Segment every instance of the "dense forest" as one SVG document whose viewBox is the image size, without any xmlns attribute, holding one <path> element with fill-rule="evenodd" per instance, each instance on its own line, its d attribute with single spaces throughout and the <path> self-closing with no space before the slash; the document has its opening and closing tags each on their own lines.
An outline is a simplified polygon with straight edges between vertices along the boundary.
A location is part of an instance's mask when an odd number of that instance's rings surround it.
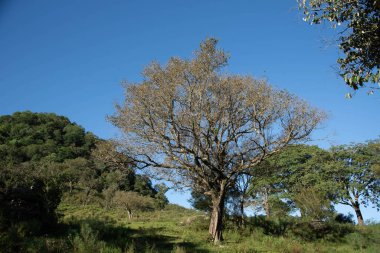
<svg viewBox="0 0 380 253">
<path fill-rule="evenodd" d="M 114 205 L 127 211 L 130 219 L 135 211 L 142 210 L 162 209 L 168 202 L 164 194 L 167 189 L 164 185 L 153 186 L 151 180 L 146 176 L 136 174 L 132 164 L 127 157 L 117 151 L 112 143 L 101 139 L 64 117 L 53 114 L 25 112 L 18 112 L 12 115 L 0 116 L 0 190 L 0 209 L 1 233 L 0 248 L 6 252 L 16 252 L 20 250 L 21 239 L 18 237 L 41 235 L 58 229 L 58 218 L 57 207 L 61 203 L 85 206 L 95 202 L 107 209 Z"/>
<path fill-rule="evenodd" d="M 99 252 L 168 251 L 179 252 L 206 251 L 208 246 L 197 246 L 191 238 L 181 235 L 183 242 L 172 243 L 164 242 L 165 232 L 146 234 L 150 227 L 160 223 L 178 226 L 197 237 L 204 229 L 205 222 L 212 212 L 212 199 L 195 187 L 192 191 L 191 205 L 198 211 L 187 210 L 168 203 L 165 193 L 168 189 L 164 184 L 153 185 L 149 177 L 140 173 L 133 160 L 121 152 L 114 142 L 101 139 L 64 117 L 49 113 L 33 113 L 28 111 L 0 116 L 0 234 L 0 252 Z M 373 225 L 359 230 L 354 225 L 353 216 L 336 213 L 333 205 L 338 203 L 350 206 L 355 214 L 359 225 L 364 226 L 364 218 L 361 212 L 362 207 L 372 206 L 379 207 L 379 186 L 380 142 L 376 140 L 365 143 L 333 147 L 327 151 L 316 146 L 292 145 L 261 163 L 249 174 L 242 175 L 227 193 L 223 217 L 226 240 L 237 236 L 244 241 L 256 232 L 257 239 L 266 236 L 316 243 L 320 241 L 343 242 L 351 235 L 360 236 L 360 249 L 375 248 L 372 234 L 367 231 L 379 228 Z M 246 216 L 246 208 L 254 208 L 256 216 Z M 246 243 L 240 243 L 241 252 L 251 252 Z M 140 228 L 131 233 L 132 224 L 139 224 Z M 200 245 L 208 240 L 200 239 Z"/>
</svg>

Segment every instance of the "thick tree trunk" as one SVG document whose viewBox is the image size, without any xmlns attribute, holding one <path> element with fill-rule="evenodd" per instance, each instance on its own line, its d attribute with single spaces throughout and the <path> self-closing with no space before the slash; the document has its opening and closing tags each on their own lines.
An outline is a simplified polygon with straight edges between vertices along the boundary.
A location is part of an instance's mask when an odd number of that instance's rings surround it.
<svg viewBox="0 0 380 253">
<path fill-rule="evenodd" d="M 223 222 L 224 202 L 224 198 L 225 198 L 224 194 L 221 194 L 221 195 L 217 197 L 213 197 L 212 201 L 213 205 L 209 229 L 209 232 L 212 237 L 214 244 L 217 244 L 223 240 L 222 232 L 223 226 Z"/>
<path fill-rule="evenodd" d="M 353 206 L 353 207 L 355 211 L 358 222 L 359 227 L 360 226 L 363 226 L 364 224 L 364 220 L 360 209 L 360 205 L 359 203 L 355 203 Z"/>
</svg>

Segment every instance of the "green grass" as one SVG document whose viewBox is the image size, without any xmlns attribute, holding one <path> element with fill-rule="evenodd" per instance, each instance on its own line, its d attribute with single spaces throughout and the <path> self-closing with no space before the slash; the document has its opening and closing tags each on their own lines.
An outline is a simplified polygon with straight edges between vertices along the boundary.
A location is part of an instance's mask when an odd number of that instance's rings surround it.
<svg viewBox="0 0 380 253">
<path fill-rule="evenodd" d="M 209 220 L 203 213 L 173 205 L 169 205 L 162 211 L 136 213 L 133 219 L 129 220 L 126 213 L 118 209 L 107 210 L 95 205 L 83 206 L 77 205 L 61 204 L 59 208 L 61 225 L 50 234 L 40 237 L 36 237 L 25 239 L 20 251 L 25 252 L 73 252 L 78 253 L 97 252 L 101 253 L 164 252 L 182 253 L 187 252 L 286 252 L 292 253 L 311 252 L 340 252 L 344 253 L 357 252 L 379 252 L 380 246 L 380 224 L 375 224 L 358 229 L 349 225 L 349 231 L 354 231 L 344 235 L 335 233 L 320 239 L 306 239 L 295 229 L 286 232 L 277 230 L 272 227 L 283 225 L 280 221 L 265 222 L 264 220 L 252 220 L 245 229 L 237 229 L 231 222 L 227 223 L 224 233 L 225 240 L 221 245 L 215 246 L 210 242 L 207 230 Z M 299 230 L 305 233 L 305 228 L 301 226 Z M 11 252 L 4 249 L 0 252 Z M 348 229 L 347 225 L 341 229 Z"/>
</svg>

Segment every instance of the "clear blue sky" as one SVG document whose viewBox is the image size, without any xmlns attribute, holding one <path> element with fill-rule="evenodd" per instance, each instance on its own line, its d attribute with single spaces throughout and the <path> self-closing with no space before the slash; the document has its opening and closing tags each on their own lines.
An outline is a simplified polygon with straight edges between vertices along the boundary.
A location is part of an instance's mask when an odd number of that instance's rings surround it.
<svg viewBox="0 0 380 253">
<path fill-rule="evenodd" d="M 295 0 L 271 0 L 263 1 L 241 0 L 170 0 L 108 1 L 100 0 L 62 1 L 40 0 L 0 0 L 0 115 L 26 110 L 37 112 L 53 112 L 67 117 L 103 138 L 112 138 L 118 131 L 105 121 L 105 116 L 114 113 L 114 104 L 123 99 L 123 91 L 119 82 L 124 80 L 140 82 L 142 69 L 154 59 L 164 64 L 171 56 L 190 58 L 201 41 L 208 37 L 217 37 L 220 41 L 220 46 L 230 53 L 231 59 L 226 71 L 232 73 L 245 74 L 267 79 L 275 86 L 286 89 L 327 112 L 330 116 L 322 128 L 314 134 L 315 143 L 326 149 L 331 145 L 361 142 L 379 137 L 380 115 L 377 108 L 380 104 L 380 94 L 369 96 L 363 91 L 357 93 L 351 101 L 344 98 L 345 93 L 350 91 L 336 73 L 336 59 L 339 55 L 335 33 L 327 25 L 311 26 L 303 22 Z M 188 194 L 181 195 L 169 193 L 170 200 L 187 206 Z M 372 218 L 380 220 L 379 215 L 374 209 L 365 209 L 364 213 L 365 219 Z"/>
</svg>

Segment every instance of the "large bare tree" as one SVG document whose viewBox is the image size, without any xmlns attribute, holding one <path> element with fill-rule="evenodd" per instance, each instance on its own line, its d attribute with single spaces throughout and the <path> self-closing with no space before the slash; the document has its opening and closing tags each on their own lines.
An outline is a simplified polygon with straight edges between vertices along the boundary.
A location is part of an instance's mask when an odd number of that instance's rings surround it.
<svg viewBox="0 0 380 253">
<path fill-rule="evenodd" d="M 195 53 L 194 59 L 190 60 L 171 58 L 165 67 L 155 62 L 144 69 L 142 82 L 126 84 L 126 97 L 123 105 L 118 105 L 116 114 L 110 117 L 111 122 L 122 130 L 125 135 L 124 141 L 126 152 L 140 167 L 149 169 L 164 178 L 188 187 L 197 188 L 212 198 L 212 210 L 209 231 L 215 243 L 222 241 L 222 218 L 227 190 L 234 185 L 239 176 L 248 172 L 267 157 L 277 152 L 289 144 L 306 140 L 324 117 L 324 113 L 312 108 L 305 102 L 283 90 L 276 90 L 262 80 L 256 80 L 248 76 L 228 75 L 221 72 L 221 68 L 227 64 L 228 58 L 224 52 L 216 48 L 217 39 L 206 39 Z"/>
</svg>

